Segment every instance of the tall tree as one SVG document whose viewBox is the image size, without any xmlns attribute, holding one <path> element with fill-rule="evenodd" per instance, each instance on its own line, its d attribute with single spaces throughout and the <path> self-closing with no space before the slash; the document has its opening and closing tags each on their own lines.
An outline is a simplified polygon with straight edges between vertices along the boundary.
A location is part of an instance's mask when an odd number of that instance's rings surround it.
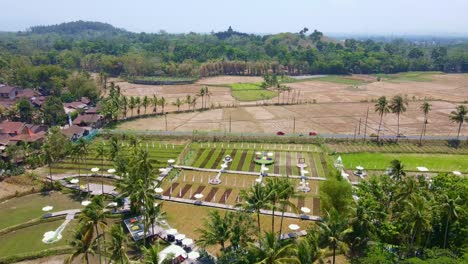
<svg viewBox="0 0 468 264">
<path fill-rule="evenodd" d="M 185 102 L 187 105 L 187 110 L 190 111 L 190 107 L 192 103 L 192 99 L 191 95 L 187 95 L 185 101 Z"/>
<path fill-rule="evenodd" d="M 166 99 L 162 96 L 159 100 L 159 105 L 161 106 L 162 110 L 162 114 L 165 114 L 165 107 L 167 104 Z"/>
<path fill-rule="evenodd" d="M 128 106 L 131 112 L 131 116 L 133 117 L 133 111 L 137 106 L 136 100 L 135 97 L 131 96 L 133 97 L 130 97 L 129 104 Z"/>
<path fill-rule="evenodd" d="M 449 231 L 449 227 L 452 222 L 458 218 L 458 212 L 462 209 L 458 205 L 458 203 L 462 200 L 458 195 L 458 197 L 454 199 L 450 198 L 447 194 L 442 194 L 442 203 L 440 204 L 443 214 L 445 218 L 445 226 L 443 248 L 447 248 L 447 244 Z"/>
<path fill-rule="evenodd" d="M 150 104 L 150 98 L 149 100 L 148 96 L 144 96 L 142 103 L 142 105 L 144 108 L 144 114 L 146 115 L 147 108 Z"/>
<path fill-rule="evenodd" d="M 432 108 L 432 106 L 429 102 L 425 101 L 421 104 L 420 109 L 423 113 L 424 117 L 422 130 L 421 133 L 420 140 L 419 144 L 422 145 L 422 139 L 426 132 L 426 129 L 428 121 L 428 115 Z"/>
<path fill-rule="evenodd" d="M 383 116 L 388 113 L 389 113 L 389 102 L 388 102 L 386 97 L 384 96 L 380 96 L 382 97 L 379 97 L 377 102 L 375 105 L 375 112 L 377 112 L 379 114 L 380 118 L 379 125 L 377 133 L 377 140 L 379 140 L 380 133 L 381 129 L 381 125 L 383 120 Z"/>
<path fill-rule="evenodd" d="M 175 102 L 172 103 L 173 105 L 177 107 L 177 111 L 179 112 L 180 111 L 180 107 L 182 106 L 184 102 L 179 98 L 177 98 Z"/>
<path fill-rule="evenodd" d="M 300 263 L 300 262 L 297 256 L 297 248 L 292 240 L 281 240 L 274 234 L 267 231 L 264 235 L 260 236 L 258 243 L 249 243 L 247 248 L 248 254 L 252 257 L 253 263 L 272 264 L 285 264 Z"/>
<path fill-rule="evenodd" d="M 396 95 L 391 100 L 389 108 L 390 108 L 393 114 L 394 112 L 397 116 L 397 140 L 400 135 L 400 115 L 405 112 L 406 112 L 408 104 L 408 101 L 400 95 Z"/>
<path fill-rule="evenodd" d="M 348 249 L 348 245 L 345 243 L 345 239 L 346 235 L 352 232 L 352 228 L 349 226 L 347 218 L 339 214 L 335 209 L 330 212 L 327 211 L 324 217 L 322 222 L 319 223 L 319 229 L 320 235 L 327 245 L 328 247 L 332 249 L 333 258 L 332 259 L 332 263 L 335 264 L 336 249 L 340 250 L 344 253 L 346 253 Z"/>
<path fill-rule="evenodd" d="M 256 213 L 257 219 L 257 229 L 259 236 L 261 232 L 260 213 L 260 209 L 265 209 L 270 207 L 270 197 L 271 193 L 269 193 L 267 189 L 260 184 L 257 183 L 247 190 L 242 190 L 240 194 L 241 198 L 245 203 L 241 206 L 247 211 L 252 211 Z"/>
<path fill-rule="evenodd" d="M 467 107 L 463 105 L 458 105 L 460 106 L 457 106 L 455 111 L 452 111 L 449 117 L 452 122 L 458 123 L 458 126 L 457 139 L 459 139 L 460 134 L 462 126 L 465 121 L 468 121 L 468 109 Z"/>
<path fill-rule="evenodd" d="M 153 113 L 157 113 L 157 106 L 159 105 L 159 101 L 157 97 L 155 96 L 157 95 L 153 95 L 153 97 L 151 101 L 151 103 L 153 106 Z"/>
<path fill-rule="evenodd" d="M 221 251 L 224 251 L 226 242 L 230 239 L 230 229 L 232 225 L 232 217 L 230 212 L 226 212 L 222 217 L 218 211 L 210 211 L 206 220 L 205 220 L 202 228 L 197 229 L 197 232 L 200 233 L 200 237 L 197 242 L 200 246 L 205 247 L 217 245 L 221 246 Z"/>
<path fill-rule="evenodd" d="M 127 249 L 128 241 L 127 236 L 124 231 L 120 224 L 116 224 L 111 227 L 109 232 L 110 242 L 108 246 L 108 250 L 110 254 L 110 260 L 116 263 L 125 264 L 129 262 L 129 259 L 127 253 L 128 247 Z"/>
</svg>

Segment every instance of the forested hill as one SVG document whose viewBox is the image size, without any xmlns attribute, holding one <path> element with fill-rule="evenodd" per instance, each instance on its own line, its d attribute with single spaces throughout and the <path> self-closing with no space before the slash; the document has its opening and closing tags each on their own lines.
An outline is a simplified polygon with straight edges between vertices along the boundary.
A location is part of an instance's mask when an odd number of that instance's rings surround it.
<svg viewBox="0 0 468 264">
<path fill-rule="evenodd" d="M 84 32 L 91 32 L 89 31 L 112 33 L 123 33 L 127 32 L 126 30 L 117 28 L 109 24 L 100 22 L 83 21 L 78 21 L 70 22 L 54 25 L 45 25 L 33 26 L 25 33 L 42 34 L 52 33 L 63 34 L 78 34 Z"/>
<path fill-rule="evenodd" d="M 106 23 L 78 21 L 49 26 L 35 26 L 24 32 L 0 34 L 0 79 L 13 84 L 18 83 L 17 78 L 18 72 L 28 72 L 44 66 L 56 66 L 69 71 L 82 70 L 132 78 L 138 76 L 171 76 L 192 77 L 222 75 L 262 75 L 269 73 L 294 75 L 311 74 L 359 74 L 392 73 L 411 71 L 427 71 L 468 72 L 468 43 L 444 44 L 401 40 L 385 41 L 347 39 L 338 41 L 327 37 L 321 31 L 302 28 L 296 32 L 263 35 L 242 33 L 230 27 L 225 31 L 208 34 L 191 33 L 185 34 L 171 34 L 166 32 L 152 33 L 136 33 L 116 28 Z"/>
</svg>

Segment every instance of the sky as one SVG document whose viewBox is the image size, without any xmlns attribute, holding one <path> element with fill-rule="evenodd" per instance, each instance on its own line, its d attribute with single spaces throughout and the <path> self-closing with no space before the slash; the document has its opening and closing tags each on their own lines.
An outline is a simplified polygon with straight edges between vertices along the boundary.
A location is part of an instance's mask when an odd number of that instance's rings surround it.
<svg viewBox="0 0 468 264">
<path fill-rule="evenodd" d="M 468 0 L 285 0 L 238 0 L 232 1 L 212 0 L 49 0 L 0 0 L 0 31 L 20 31 L 34 25 L 47 25 L 79 20 L 106 22 L 118 27 L 137 32 L 156 32 L 163 30 L 173 33 L 224 31 L 230 26 L 237 31 L 255 33 L 297 32 L 304 27 L 328 33 L 399 35 L 421 34 L 445 35 L 450 34 L 468 34 Z"/>
</svg>

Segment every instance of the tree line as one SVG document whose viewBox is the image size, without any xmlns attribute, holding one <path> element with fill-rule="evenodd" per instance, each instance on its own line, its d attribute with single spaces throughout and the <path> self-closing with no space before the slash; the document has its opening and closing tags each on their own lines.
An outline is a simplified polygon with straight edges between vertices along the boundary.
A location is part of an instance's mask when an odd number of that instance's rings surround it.
<svg viewBox="0 0 468 264">
<path fill-rule="evenodd" d="M 147 33 L 132 33 L 103 24 L 80 21 L 57 25 L 32 27 L 28 32 L 0 34 L 0 68 L 3 73 L 0 77 L 13 83 L 15 79 L 10 79 L 8 72 L 22 69 L 15 60 L 19 57 L 33 66 L 48 65 L 57 65 L 64 69 L 83 70 L 94 72 L 102 72 L 116 76 L 209 76 L 222 74 L 235 75 L 263 75 L 269 72 L 292 75 L 309 74 L 392 73 L 410 71 L 423 71 L 468 72 L 468 45 L 464 43 L 434 45 L 420 44 L 399 39 L 388 42 L 365 40 L 347 39 L 343 41 L 331 40 L 315 29 L 310 35 L 307 28 L 302 29 L 297 33 L 282 33 L 262 36 L 237 32 L 231 28 L 223 32 L 208 34 L 171 34 L 164 32 L 151 34 Z"/>
</svg>

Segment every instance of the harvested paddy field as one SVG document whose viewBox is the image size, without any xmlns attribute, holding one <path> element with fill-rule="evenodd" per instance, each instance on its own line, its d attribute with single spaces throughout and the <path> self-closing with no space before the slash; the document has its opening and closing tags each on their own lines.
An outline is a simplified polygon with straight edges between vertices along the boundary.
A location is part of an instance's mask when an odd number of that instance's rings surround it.
<svg viewBox="0 0 468 264">
<path fill-rule="evenodd" d="M 307 136 L 310 131 L 315 131 L 319 133 L 348 134 L 353 134 L 355 130 L 359 128 L 359 120 L 361 120 L 361 127 L 360 134 L 364 133 L 367 108 L 369 111 L 369 115 L 366 132 L 368 136 L 378 130 L 380 116 L 374 112 L 374 103 L 368 102 L 358 103 L 332 103 L 277 106 L 254 106 L 208 110 L 210 111 L 176 114 L 171 114 L 167 116 L 169 131 L 229 131 L 229 122 L 231 118 L 231 131 L 245 133 L 253 132 L 274 133 L 281 131 L 288 134 L 293 132 L 294 118 L 296 133 L 302 133 Z M 448 117 L 458 104 L 440 101 L 432 101 L 432 110 L 428 115 L 427 135 L 433 135 L 456 136 L 457 130 L 457 125 L 450 121 Z M 420 109 L 420 101 L 410 101 L 406 112 L 400 116 L 400 133 L 407 135 L 420 135 L 423 119 Z M 130 121 L 120 124 L 117 128 L 123 130 L 165 130 L 165 118 L 155 117 Z M 397 130 L 397 117 L 393 114 L 387 114 L 383 120 L 381 135 L 395 135 Z M 468 135 L 468 126 L 463 126 L 461 135 Z"/>
</svg>

